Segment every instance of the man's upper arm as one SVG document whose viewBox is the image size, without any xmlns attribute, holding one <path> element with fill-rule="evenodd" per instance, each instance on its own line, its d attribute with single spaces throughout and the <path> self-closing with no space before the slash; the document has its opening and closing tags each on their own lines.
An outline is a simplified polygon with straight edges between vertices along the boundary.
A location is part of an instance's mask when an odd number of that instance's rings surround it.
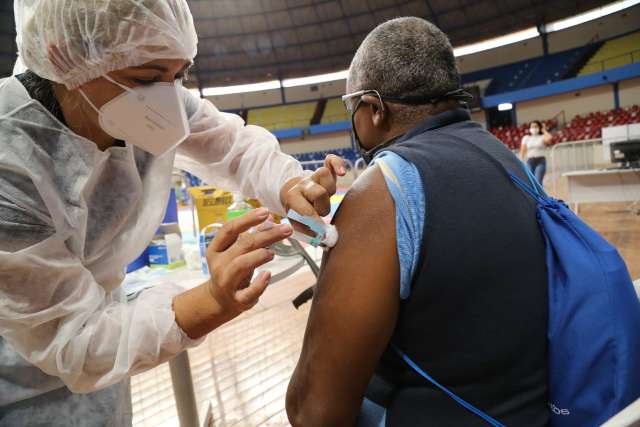
<svg viewBox="0 0 640 427">
<path fill-rule="evenodd" d="M 366 171 L 345 198 L 335 220 L 340 237 L 338 243 L 326 257 L 311 310 L 301 355 L 288 392 L 287 409 L 293 425 L 352 425 L 359 408 L 364 391 L 382 353 L 387 346 L 394 329 L 399 302 L 399 263 L 396 245 L 395 208 L 381 172 L 377 166 Z"/>
</svg>

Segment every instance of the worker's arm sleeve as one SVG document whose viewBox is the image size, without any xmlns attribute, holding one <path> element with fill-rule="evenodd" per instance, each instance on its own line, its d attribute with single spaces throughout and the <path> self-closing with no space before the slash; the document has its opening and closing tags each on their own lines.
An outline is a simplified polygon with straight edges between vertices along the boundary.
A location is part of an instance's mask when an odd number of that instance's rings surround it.
<svg viewBox="0 0 640 427">
<path fill-rule="evenodd" d="M 7 208 L 0 203 L 0 334 L 23 357 L 49 375 L 57 376 L 75 393 L 91 392 L 118 382 L 127 377 L 157 365 L 198 342 L 189 339 L 176 324 L 172 304 L 173 296 L 184 290 L 175 284 L 160 284 L 144 292 L 131 304 L 113 301 L 78 258 L 69 251 L 63 235 L 56 234 L 50 224 L 29 225 L 29 217 L 22 221 L 16 208 L 7 222 Z M 19 231 L 19 241 L 9 241 L 14 229 Z"/>
<path fill-rule="evenodd" d="M 280 191 L 285 183 L 293 178 L 303 175 L 302 167 L 295 159 L 281 151 L 277 139 L 270 133 L 261 127 L 248 125 L 237 115 L 220 112 L 210 101 L 198 98 L 187 92 L 184 96 L 191 131 L 191 135 L 178 147 L 175 166 L 192 173 L 211 185 L 231 191 L 237 191 L 248 197 L 255 197 L 265 206 L 274 212 L 284 214 L 284 209 L 280 200 Z"/>
</svg>

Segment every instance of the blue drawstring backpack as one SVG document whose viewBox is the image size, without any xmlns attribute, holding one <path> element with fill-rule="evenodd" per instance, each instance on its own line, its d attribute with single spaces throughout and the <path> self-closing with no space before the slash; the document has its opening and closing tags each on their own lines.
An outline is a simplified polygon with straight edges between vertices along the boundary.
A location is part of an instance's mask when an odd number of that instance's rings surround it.
<svg viewBox="0 0 640 427">
<path fill-rule="evenodd" d="M 537 202 L 537 219 L 545 240 L 549 293 L 549 321 L 548 330 L 550 417 L 552 427 L 584 427 L 599 426 L 640 397 L 640 304 L 625 264 L 616 249 L 575 215 L 563 202 L 549 197 L 525 165 L 525 170 L 531 186 L 509 171 L 512 181 Z M 500 423 L 451 392 L 427 374 L 399 349 L 392 346 L 404 361 L 418 373 L 461 405 L 495 427 L 505 427 Z"/>
</svg>

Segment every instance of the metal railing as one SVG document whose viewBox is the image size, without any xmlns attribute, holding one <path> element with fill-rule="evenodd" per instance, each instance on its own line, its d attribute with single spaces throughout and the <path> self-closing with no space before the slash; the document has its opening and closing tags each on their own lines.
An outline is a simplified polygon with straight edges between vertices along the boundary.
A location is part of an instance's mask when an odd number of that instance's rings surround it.
<svg viewBox="0 0 640 427">
<path fill-rule="evenodd" d="M 640 62 L 640 49 L 614 56 L 595 62 L 586 64 L 582 69 L 581 74 L 587 74 L 604 71 L 613 68 L 637 62 Z"/>
<path fill-rule="evenodd" d="M 602 140 L 599 138 L 578 141 L 564 142 L 555 145 L 551 148 L 550 157 L 550 169 L 548 175 L 552 182 L 552 189 L 554 196 L 558 196 L 558 181 L 564 173 L 574 171 L 593 169 L 598 162 L 597 155 L 602 152 Z"/>
<path fill-rule="evenodd" d="M 288 119 L 273 121 L 266 121 L 259 123 L 254 124 L 258 126 L 262 127 L 271 131 L 275 131 L 285 129 L 297 128 L 304 129 L 309 127 L 310 117 L 309 120 L 305 119 Z M 248 123 L 250 125 L 255 123 Z"/>
<path fill-rule="evenodd" d="M 561 110 L 561 111 L 555 114 L 551 119 L 551 120 L 555 120 L 556 124 L 556 130 L 560 130 L 565 128 L 567 124 L 567 122 L 565 110 Z"/>
</svg>

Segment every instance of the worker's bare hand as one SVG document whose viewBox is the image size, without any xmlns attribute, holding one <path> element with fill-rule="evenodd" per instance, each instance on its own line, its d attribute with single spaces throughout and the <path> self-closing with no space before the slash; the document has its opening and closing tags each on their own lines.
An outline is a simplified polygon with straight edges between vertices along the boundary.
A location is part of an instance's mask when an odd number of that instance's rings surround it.
<svg viewBox="0 0 640 427">
<path fill-rule="evenodd" d="M 315 171 L 311 176 L 304 178 L 295 178 L 286 183 L 281 192 L 281 199 L 282 203 L 287 210 L 292 209 L 302 215 L 306 216 L 310 216 L 320 220 L 320 216 L 329 215 L 331 206 L 330 198 L 336 191 L 337 177 L 346 175 L 345 161 L 340 157 L 335 155 L 329 155 L 325 158 L 324 165 Z"/>
<path fill-rule="evenodd" d="M 243 216 L 226 223 L 208 247 L 206 256 L 211 276 L 209 283 L 209 289 L 213 297 L 232 318 L 254 306 L 268 285 L 271 276 L 269 271 L 261 272 L 252 283 L 251 279 L 255 269 L 273 259 L 274 253 L 269 246 L 290 236 L 293 230 L 287 225 L 281 225 L 273 227 L 264 227 L 255 232 L 247 233 L 251 228 L 257 227 L 268 219 L 269 213 L 267 209 L 262 208 L 250 212 Z"/>
</svg>

